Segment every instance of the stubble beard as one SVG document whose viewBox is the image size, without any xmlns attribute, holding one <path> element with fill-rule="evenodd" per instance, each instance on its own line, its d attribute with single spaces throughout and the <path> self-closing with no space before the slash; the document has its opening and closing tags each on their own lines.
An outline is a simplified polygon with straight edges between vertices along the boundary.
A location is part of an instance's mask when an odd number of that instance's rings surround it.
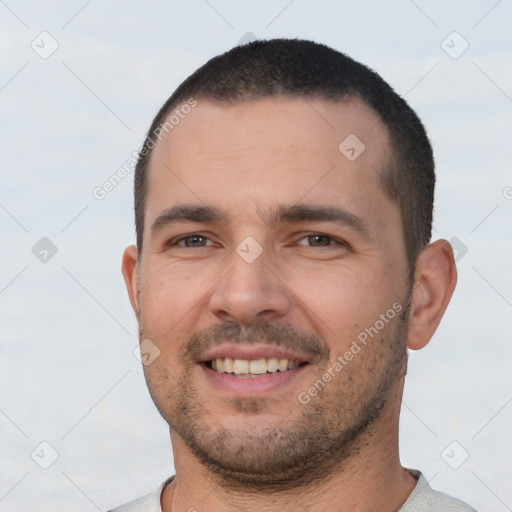
<svg viewBox="0 0 512 512">
<path fill-rule="evenodd" d="M 149 367 L 145 368 L 147 383 L 155 405 L 172 430 L 181 437 L 197 460 L 206 468 L 219 485 L 235 490 L 272 491 L 292 489 L 326 479 L 335 472 L 341 472 L 364 446 L 371 442 L 372 429 L 389 399 L 393 399 L 393 388 L 406 371 L 407 359 L 405 343 L 409 305 L 408 299 L 402 313 L 391 322 L 381 337 L 372 339 L 354 358 L 324 389 L 307 404 L 303 405 L 297 400 L 296 407 L 287 417 L 271 422 L 258 421 L 263 413 L 276 410 L 267 398 L 232 399 L 227 408 L 247 418 L 247 422 L 239 422 L 236 428 L 222 426 L 222 418 L 216 418 L 207 410 L 208 404 L 202 404 L 192 376 L 194 364 L 184 362 L 180 376 L 172 378 L 165 368 L 160 369 L 157 376 L 150 374 Z M 315 377 L 308 386 L 320 379 L 332 362 L 324 358 Z M 289 332 L 291 338 L 301 334 Z M 266 331 L 264 322 L 262 332 Z"/>
</svg>

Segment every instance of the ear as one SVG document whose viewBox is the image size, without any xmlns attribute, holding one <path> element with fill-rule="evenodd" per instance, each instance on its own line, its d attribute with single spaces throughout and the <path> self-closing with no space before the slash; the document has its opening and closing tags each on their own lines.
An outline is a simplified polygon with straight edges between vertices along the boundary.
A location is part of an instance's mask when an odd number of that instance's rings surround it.
<svg viewBox="0 0 512 512">
<path fill-rule="evenodd" d="M 126 248 L 123 254 L 122 263 L 122 271 L 125 282 L 132 307 L 138 320 L 139 316 L 139 297 L 140 285 L 138 265 L 138 252 L 136 246 L 133 245 Z"/>
<path fill-rule="evenodd" d="M 415 350 L 423 348 L 431 339 L 439 324 L 454 291 L 457 280 L 457 275 L 452 246 L 445 240 L 439 240 L 428 245 L 419 255 L 416 264 L 414 283 L 412 292 L 407 343 L 407 347 Z"/>
</svg>

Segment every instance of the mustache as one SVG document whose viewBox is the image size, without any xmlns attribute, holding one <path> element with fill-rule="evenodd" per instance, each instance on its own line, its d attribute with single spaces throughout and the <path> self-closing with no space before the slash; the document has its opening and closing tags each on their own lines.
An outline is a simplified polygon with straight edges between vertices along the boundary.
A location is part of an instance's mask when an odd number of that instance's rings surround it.
<svg viewBox="0 0 512 512">
<path fill-rule="evenodd" d="M 189 336 L 180 353 L 181 357 L 186 361 L 195 360 L 205 351 L 226 342 L 237 343 L 263 343 L 287 349 L 292 351 L 297 350 L 310 355 L 314 362 L 328 361 L 330 357 L 330 350 L 322 338 L 315 333 L 307 332 L 296 329 L 289 325 L 276 325 L 266 320 L 261 320 L 248 326 L 243 326 L 238 323 L 225 323 L 206 329 L 198 331 Z"/>
</svg>

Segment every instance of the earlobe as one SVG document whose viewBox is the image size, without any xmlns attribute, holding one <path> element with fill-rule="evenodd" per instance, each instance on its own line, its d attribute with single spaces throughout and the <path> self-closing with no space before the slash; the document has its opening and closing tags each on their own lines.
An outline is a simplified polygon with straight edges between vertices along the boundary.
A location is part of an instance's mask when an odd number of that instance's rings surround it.
<svg viewBox="0 0 512 512">
<path fill-rule="evenodd" d="M 447 240 L 439 240 L 428 245 L 419 255 L 416 264 L 414 285 L 412 290 L 408 332 L 407 347 L 414 350 L 421 349 L 429 342 L 437 328 L 452 296 L 457 280 L 457 273 L 452 248 Z"/>
<path fill-rule="evenodd" d="M 122 271 L 131 304 L 137 318 L 139 318 L 139 295 L 140 285 L 138 265 L 138 252 L 136 246 L 133 245 L 126 248 L 123 254 L 122 263 Z"/>
</svg>

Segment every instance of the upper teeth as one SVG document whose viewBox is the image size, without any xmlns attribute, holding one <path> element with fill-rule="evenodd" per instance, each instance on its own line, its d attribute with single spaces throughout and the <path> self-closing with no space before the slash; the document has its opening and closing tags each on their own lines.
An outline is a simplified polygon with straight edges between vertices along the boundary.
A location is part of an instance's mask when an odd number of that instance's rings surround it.
<svg viewBox="0 0 512 512">
<path fill-rule="evenodd" d="M 268 358 L 263 358 L 255 360 L 250 360 L 234 359 L 227 357 L 225 358 L 216 358 L 211 361 L 212 369 L 218 372 L 227 373 L 260 375 L 269 372 L 284 371 L 298 367 L 300 363 L 297 361 L 289 361 L 288 359 Z"/>
</svg>

